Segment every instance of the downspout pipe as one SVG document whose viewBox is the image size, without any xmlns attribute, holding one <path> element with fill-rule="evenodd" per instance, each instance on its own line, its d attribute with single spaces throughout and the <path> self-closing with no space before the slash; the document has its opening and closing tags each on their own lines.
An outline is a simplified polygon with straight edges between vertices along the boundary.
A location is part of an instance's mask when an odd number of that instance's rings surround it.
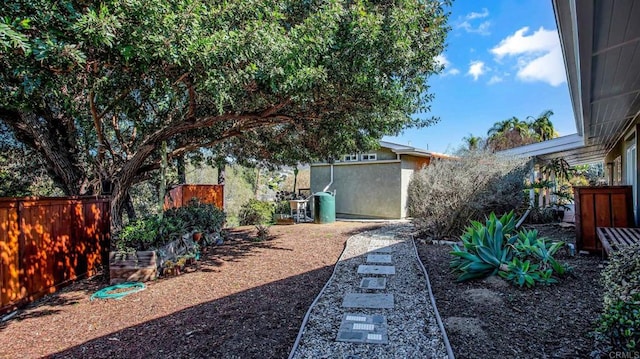
<svg viewBox="0 0 640 359">
<path fill-rule="evenodd" d="M 334 164 L 332 163 L 330 167 L 330 182 L 324 187 L 323 192 L 327 192 L 330 187 L 332 184 L 334 180 Z"/>
</svg>

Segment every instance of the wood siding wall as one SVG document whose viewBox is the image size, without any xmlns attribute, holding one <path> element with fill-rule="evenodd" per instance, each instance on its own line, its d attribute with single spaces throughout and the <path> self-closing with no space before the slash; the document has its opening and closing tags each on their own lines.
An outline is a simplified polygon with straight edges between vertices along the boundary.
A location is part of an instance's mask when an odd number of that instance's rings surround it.
<svg viewBox="0 0 640 359">
<path fill-rule="evenodd" d="M 212 204 L 221 209 L 224 209 L 224 185 L 189 185 L 183 184 L 171 189 L 165 198 L 164 209 L 186 206 L 192 198 L 197 198 L 202 203 Z"/>
<path fill-rule="evenodd" d="M 110 206 L 109 199 L 104 197 L 74 197 L 70 198 L 0 198 L 0 312 L 6 311 L 18 304 L 34 300 L 45 294 L 54 292 L 59 285 L 86 275 L 90 276 L 95 274 L 101 265 L 107 263 L 110 239 Z"/>
<path fill-rule="evenodd" d="M 605 186 L 601 187 L 574 187 L 574 192 L 576 232 L 576 242 L 578 250 L 586 250 L 590 252 L 602 252 L 602 246 L 597 236 L 596 227 L 634 227 L 634 218 L 632 192 L 632 186 Z"/>
</svg>

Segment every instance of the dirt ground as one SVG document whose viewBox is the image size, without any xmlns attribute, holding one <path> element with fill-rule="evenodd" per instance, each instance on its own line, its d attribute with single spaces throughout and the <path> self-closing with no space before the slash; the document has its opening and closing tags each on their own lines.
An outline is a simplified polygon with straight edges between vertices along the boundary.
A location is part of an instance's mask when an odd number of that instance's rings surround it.
<svg viewBox="0 0 640 359">
<path fill-rule="evenodd" d="M 149 282 L 146 290 L 118 300 L 89 301 L 91 294 L 106 286 L 104 278 L 98 277 L 78 282 L 21 310 L 12 319 L 0 323 L 0 358 L 244 358 L 287 358 L 306 310 L 328 279 L 348 237 L 354 234 L 381 225 L 338 222 L 330 225 L 303 224 L 271 227 L 272 239 L 262 242 L 251 242 L 256 230 L 252 226 L 233 230 L 228 241 L 204 254 L 199 270 L 175 277 Z M 604 262 L 599 257 L 587 256 L 570 257 L 562 251 L 557 257 L 573 266 L 575 274 L 552 286 L 532 289 L 518 289 L 497 278 L 458 284 L 449 270 L 450 246 L 429 244 L 418 240 L 420 255 L 428 269 L 438 307 L 457 358 L 588 358 L 594 343 L 589 334 L 600 311 L 602 290 L 598 280 Z M 574 243 L 574 231 L 550 225 L 537 226 L 543 235 Z"/>
<path fill-rule="evenodd" d="M 343 250 L 345 242 L 351 235 L 381 225 L 338 222 L 333 224 L 302 224 L 271 227 L 272 239 L 261 242 L 251 242 L 256 230 L 252 227 L 239 228 L 232 231 L 229 240 L 203 254 L 199 270 L 173 277 L 149 282 L 146 290 L 127 296 L 120 300 L 89 300 L 91 295 L 107 285 L 104 278 L 97 277 L 77 282 L 19 311 L 13 318 L 0 323 L 0 358 L 230 358 L 286 358 L 295 340 L 304 315 L 312 302 L 331 275 L 335 263 Z"/>
<path fill-rule="evenodd" d="M 570 256 L 564 251 L 559 252 L 556 257 L 574 268 L 572 277 L 568 277 L 556 284 L 528 289 L 517 288 L 496 277 L 478 281 L 456 283 L 454 275 L 450 273 L 449 262 L 451 258 L 449 245 L 428 244 L 419 240 L 419 253 L 427 268 L 439 311 L 441 315 L 456 358 L 588 358 L 593 348 L 593 340 L 590 334 L 602 307 L 602 289 L 599 279 L 604 262 L 599 256 Z M 575 244 L 575 233 L 573 229 L 565 229 L 553 224 L 543 225 L 531 225 L 527 227 L 538 229 L 541 235 Z"/>
</svg>

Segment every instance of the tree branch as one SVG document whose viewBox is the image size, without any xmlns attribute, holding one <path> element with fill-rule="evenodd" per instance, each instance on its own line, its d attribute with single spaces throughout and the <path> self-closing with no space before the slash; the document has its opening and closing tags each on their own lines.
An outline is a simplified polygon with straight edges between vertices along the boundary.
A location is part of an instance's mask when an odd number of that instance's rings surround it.
<svg viewBox="0 0 640 359">
<path fill-rule="evenodd" d="M 106 144 L 105 146 L 103 132 L 102 130 L 101 119 L 98 114 L 94 98 L 95 94 L 92 88 L 89 93 L 89 99 L 90 109 L 98 142 L 98 152 L 97 161 L 99 166 L 103 164 L 104 160 L 104 155 Z"/>
<path fill-rule="evenodd" d="M 289 98 L 284 101 L 266 110 L 260 114 L 260 117 L 266 118 L 274 114 L 292 102 L 291 98 Z"/>
<path fill-rule="evenodd" d="M 102 119 L 105 115 L 112 111 L 116 104 L 118 103 L 123 99 L 130 93 L 132 87 L 128 87 L 98 115 L 98 119 Z"/>
</svg>

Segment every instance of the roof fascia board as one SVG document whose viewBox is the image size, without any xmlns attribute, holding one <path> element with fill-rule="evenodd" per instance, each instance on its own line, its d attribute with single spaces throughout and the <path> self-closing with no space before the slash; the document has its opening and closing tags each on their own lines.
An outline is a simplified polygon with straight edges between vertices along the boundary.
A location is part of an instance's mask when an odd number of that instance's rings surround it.
<svg viewBox="0 0 640 359">
<path fill-rule="evenodd" d="M 425 153 L 416 151 L 392 151 L 395 153 L 399 155 L 410 155 L 418 157 L 431 157 L 433 156 L 429 153 Z"/>
<path fill-rule="evenodd" d="M 561 137 L 560 137 L 545 141 L 531 144 L 499 152 L 498 153 L 503 155 L 526 156 L 535 156 L 551 154 L 555 153 L 579 148 L 585 146 L 584 138 L 578 134 L 573 134 Z"/>
<path fill-rule="evenodd" d="M 594 30 L 593 26 L 594 18 L 594 2 L 590 1 L 580 1 L 579 6 L 577 0 L 573 0 L 569 3 L 572 7 L 572 18 L 575 19 L 575 26 L 578 32 L 574 32 L 575 36 L 575 42 L 574 46 L 577 46 L 576 56 L 578 56 L 577 69 L 579 85 L 579 99 L 581 106 L 581 117 L 583 129 L 582 135 L 585 137 L 585 144 L 590 144 L 589 140 L 593 135 L 590 128 L 591 120 L 591 78 L 593 47 L 593 40 Z"/>
<path fill-rule="evenodd" d="M 553 0 L 554 13 L 564 60 L 568 86 L 574 112 L 577 134 L 584 136 L 584 131 L 589 128 L 590 102 L 590 80 L 592 37 L 593 33 L 592 25 L 585 24 L 583 19 L 581 24 L 577 18 L 593 20 L 593 5 L 589 2 L 581 2 L 579 7 L 575 0 Z"/>
</svg>

